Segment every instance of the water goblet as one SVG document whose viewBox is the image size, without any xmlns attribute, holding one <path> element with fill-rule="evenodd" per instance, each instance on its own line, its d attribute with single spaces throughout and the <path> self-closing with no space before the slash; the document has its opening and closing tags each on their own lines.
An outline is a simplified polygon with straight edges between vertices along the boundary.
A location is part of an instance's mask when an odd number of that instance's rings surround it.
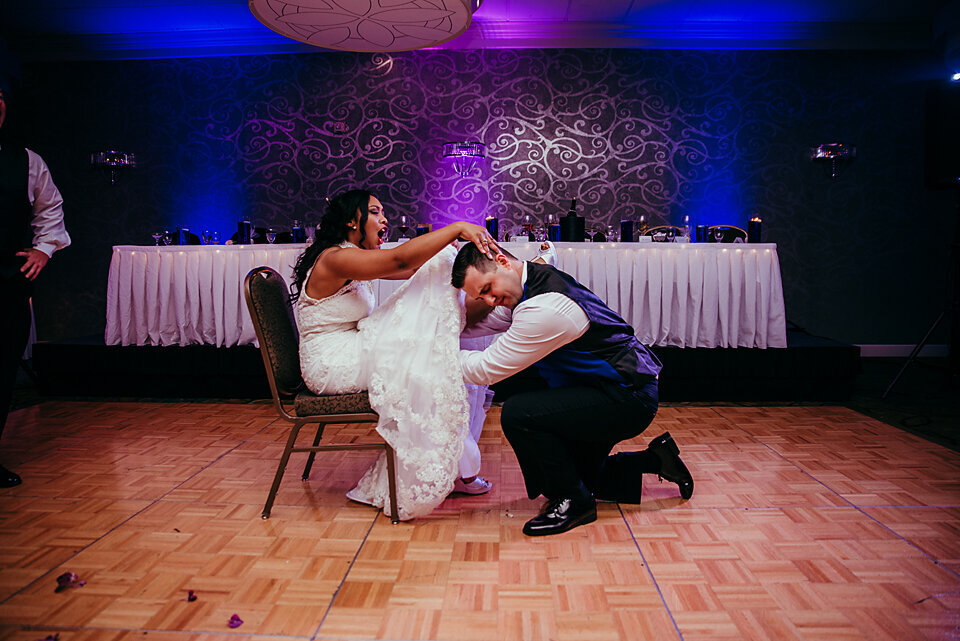
<svg viewBox="0 0 960 641">
<path fill-rule="evenodd" d="M 155 241 L 155 245 L 158 246 L 160 245 L 160 242 L 164 235 L 164 232 L 160 231 L 161 232 L 153 232 L 151 235 Z"/>
<path fill-rule="evenodd" d="M 637 230 L 640 236 L 645 235 L 649 228 L 649 224 L 648 219 L 646 215 L 641 214 L 637 220 Z"/>
<path fill-rule="evenodd" d="M 721 243 L 723 242 L 724 232 L 722 228 L 716 227 L 712 233 L 714 238 L 714 242 Z"/>
<path fill-rule="evenodd" d="M 173 243 L 173 233 L 168 230 L 164 230 L 162 237 L 163 243 L 168 246 Z"/>
<path fill-rule="evenodd" d="M 266 239 L 269 244 L 274 244 L 277 234 L 273 228 L 269 228 L 266 232 Z"/>
<path fill-rule="evenodd" d="M 203 230 L 201 233 L 201 238 L 204 245 L 210 245 L 212 237 L 210 230 Z"/>
<path fill-rule="evenodd" d="M 557 215 L 552 213 L 545 214 L 544 222 L 546 229 L 547 239 L 554 242 L 558 242 L 560 239 L 560 232 L 559 221 Z"/>
<path fill-rule="evenodd" d="M 221 236 L 220 232 L 218 231 L 213 231 L 211 235 L 211 237 L 213 244 L 219 244 Z"/>
</svg>

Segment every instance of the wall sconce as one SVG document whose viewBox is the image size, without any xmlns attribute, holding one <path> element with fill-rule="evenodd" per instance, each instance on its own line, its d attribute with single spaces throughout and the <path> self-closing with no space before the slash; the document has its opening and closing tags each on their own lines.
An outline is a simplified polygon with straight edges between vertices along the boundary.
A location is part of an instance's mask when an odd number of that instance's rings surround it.
<svg viewBox="0 0 960 641">
<path fill-rule="evenodd" d="M 844 162 L 852 162 L 856 156 L 856 146 L 842 143 L 831 143 L 820 145 L 810 150 L 810 157 L 814 162 L 829 163 L 830 179 L 835 179 L 839 173 L 839 163 Z"/>
<path fill-rule="evenodd" d="M 485 157 L 485 144 L 478 142 L 451 142 L 443 144 L 443 156 L 446 158 L 452 158 L 454 167 L 457 172 L 461 177 L 465 177 L 472 169 L 480 159 Z"/>
<path fill-rule="evenodd" d="M 111 185 L 115 184 L 118 170 L 122 168 L 130 167 L 131 168 L 136 166 L 134 154 L 117 151 L 103 151 L 91 153 L 91 165 L 99 167 L 105 167 L 110 169 Z"/>
</svg>

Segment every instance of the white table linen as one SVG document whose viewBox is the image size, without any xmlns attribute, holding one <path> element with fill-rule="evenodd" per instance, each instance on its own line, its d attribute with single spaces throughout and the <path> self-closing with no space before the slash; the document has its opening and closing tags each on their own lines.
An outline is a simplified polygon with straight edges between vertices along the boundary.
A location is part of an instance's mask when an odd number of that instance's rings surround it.
<svg viewBox="0 0 960 641">
<path fill-rule="evenodd" d="M 684 347 L 733 347 L 786 348 L 785 314 L 779 263 L 775 244 L 651 243 L 556 243 L 560 267 L 596 293 L 631 324 L 643 344 Z M 256 344 L 256 336 L 243 299 L 243 278 L 254 267 L 265 265 L 277 270 L 290 283 L 293 266 L 305 245 L 236 245 L 228 246 L 115 246 L 108 277 L 105 342 L 109 345 L 176 345 L 209 344 L 220 346 Z M 510 243 L 503 246 L 519 258 L 529 259 L 535 256 L 538 243 Z M 399 281 L 379 281 L 374 285 L 380 301 L 399 287 Z"/>
</svg>

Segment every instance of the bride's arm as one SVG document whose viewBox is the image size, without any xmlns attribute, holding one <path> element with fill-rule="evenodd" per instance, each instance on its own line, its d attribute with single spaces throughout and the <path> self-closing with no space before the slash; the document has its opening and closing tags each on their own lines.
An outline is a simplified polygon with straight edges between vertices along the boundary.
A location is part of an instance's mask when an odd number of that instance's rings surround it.
<svg viewBox="0 0 960 641">
<path fill-rule="evenodd" d="M 323 273 L 323 277 L 348 280 L 370 280 L 380 278 L 407 277 L 447 245 L 458 238 L 475 243 L 482 253 L 490 255 L 491 247 L 495 247 L 494 241 L 484 227 L 460 221 L 412 239 L 394 248 L 375 250 L 363 250 L 351 247 L 339 248 L 324 253 L 316 263 Z"/>
</svg>

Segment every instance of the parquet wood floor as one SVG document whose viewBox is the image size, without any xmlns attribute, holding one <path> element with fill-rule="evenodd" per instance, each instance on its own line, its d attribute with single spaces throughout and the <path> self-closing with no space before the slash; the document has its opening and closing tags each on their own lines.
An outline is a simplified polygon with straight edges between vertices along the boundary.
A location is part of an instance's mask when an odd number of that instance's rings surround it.
<svg viewBox="0 0 960 641">
<path fill-rule="evenodd" d="M 598 521 L 560 536 L 525 538 L 519 528 L 540 506 L 526 499 L 516 459 L 499 430 L 499 409 L 491 410 L 482 440 L 483 472 L 495 485 L 488 496 L 452 496 L 430 517 L 394 526 L 383 516 L 343 497 L 375 455 L 368 452 L 337 452 L 318 457 L 309 483 L 298 480 L 305 456 L 294 455 L 269 521 L 259 517 L 286 431 L 267 404 L 74 402 L 56 401 L 14 412 L 4 434 L 1 461 L 24 476 L 23 486 L 0 491 L 0 640 L 33 641 L 57 633 L 61 641 L 284 639 L 364 639 L 471 641 L 794 640 L 904 641 L 960 638 L 960 455 L 841 407 L 663 407 L 648 433 L 622 448 L 643 448 L 651 436 L 671 431 L 696 479 L 695 497 L 684 503 L 673 484 L 647 479 L 641 505 L 600 504 Z M 369 439 L 372 426 L 330 426 L 328 437 L 348 440 Z M 56 577 L 70 570 L 87 584 L 56 593 Z M 226 626 L 233 613 L 245 621 L 239 629 Z"/>
</svg>

